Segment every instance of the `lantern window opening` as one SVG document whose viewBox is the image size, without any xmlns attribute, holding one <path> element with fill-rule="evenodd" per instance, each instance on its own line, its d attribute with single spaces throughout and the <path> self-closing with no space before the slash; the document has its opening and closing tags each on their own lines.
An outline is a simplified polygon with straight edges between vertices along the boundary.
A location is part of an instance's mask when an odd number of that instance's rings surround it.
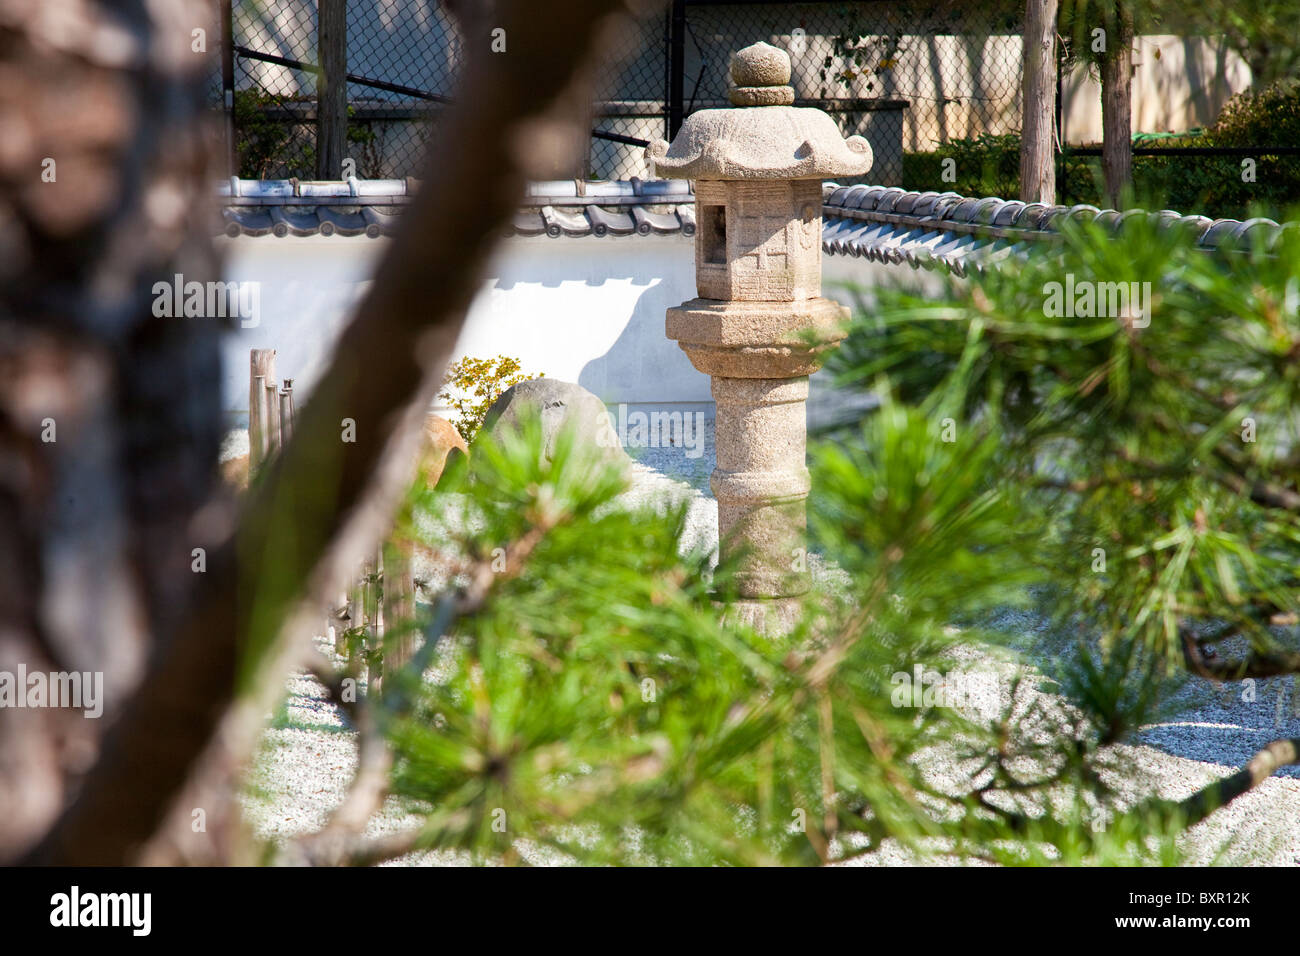
<svg viewBox="0 0 1300 956">
<path fill-rule="evenodd" d="M 725 265 L 727 261 L 727 243 L 726 206 L 719 204 L 706 204 L 701 207 L 700 225 L 699 229 L 705 263 Z"/>
</svg>

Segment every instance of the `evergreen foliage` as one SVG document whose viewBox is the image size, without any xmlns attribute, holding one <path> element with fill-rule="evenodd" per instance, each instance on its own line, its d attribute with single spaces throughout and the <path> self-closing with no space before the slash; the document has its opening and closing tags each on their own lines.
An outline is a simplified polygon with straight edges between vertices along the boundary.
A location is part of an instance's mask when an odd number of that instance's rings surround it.
<svg viewBox="0 0 1300 956">
<path fill-rule="evenodd" d="M 617 498 L 624 482 L 569 433 L 548 460 L 538 454 L 540 426 L 487 443 L 416 502 L 417 526 L 458 576 L 422 626 L 429 640 L 402 682 L 387 730 L 397 754 L 393 788 L 427 817 L 417 847 L 466 849 L 480 862 L 555 859 L 618 864 L 814 864 L 848 859 L 893 844 L 918 853 L 1013 864 L 1178 862 L 1177 834 L 1246 788 L 1227 783 L 1185 803 L 1130 796 L 1150 790 L 1120 745 L 1164 712 L 1187 667 L 1217 678 L 1299 671 L 1300 446 L 1298 236 L 1214 258 L 1138 217 L 1113 237 L 1093 227 L 1068 227 L 1056 255 L 947 284 L 939 298 L 872 289 L 831 367 L 841 386 L 874 392 L 875 410 L 824 434 L 811 448 L 810 534 L 827 567 L 794 634 L 776 638 L 721 623 L 715 600 L 728 595 L 728 568 L 679 549 L 683 508 L 631 509 Z M 1045 287 L 1072 272 L 1081 281 L 1151 282 L 1150 325 L 1137 316 L 1047 316 Z M 1009 640 L 987 624 L 1009 604 L 1037 608 L 1051 624 L 1037 640 Z M 974 702 L 939 690 L 970 673 L 996 673 L 996 693 Z"/>
</svg>

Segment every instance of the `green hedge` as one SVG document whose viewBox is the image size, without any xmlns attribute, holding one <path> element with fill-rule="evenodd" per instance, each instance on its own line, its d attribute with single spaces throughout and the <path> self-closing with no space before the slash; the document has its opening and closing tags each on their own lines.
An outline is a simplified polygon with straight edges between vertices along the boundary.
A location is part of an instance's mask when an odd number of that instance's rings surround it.
<svg viewBox="0 0 1300 956">
<path fill-rule="evenodd" d="M 1253 182 L 1244 181 L 1242 156 L 1134 156 L 1134 189 L 1139 205 L 1221 217 L 1242 218 L 1260 213 L 1277 219 L 1292 218 L 1287 211 L 1300 203 L 1300 156 L 1278 156 L 1262 151 L 1250 157 L 1255 162 Z M 931 152 L 904 154 L 903 185 L 910 189 L 952 190 L 967 195 L 1017 197 L 1019 190 L 1019 134 L 1010 134 L 951 140 Z M 1143 145 L 1252 147 L 1260 145 L 1300 145 L 1300 87 L 1289 85 L 1234 96 L 1212 128 L 1184 136 L 1139 138 Z M 1104 205 L 1100 156 L 1075 157 L 1066 160 L 1063 178 L 1058 173 L 1058 198 L 1060 202 Z M 952 183 L 943 179 L 945 158 L 955 161 L 947 168 L 954 174 Z"/>
</svg>

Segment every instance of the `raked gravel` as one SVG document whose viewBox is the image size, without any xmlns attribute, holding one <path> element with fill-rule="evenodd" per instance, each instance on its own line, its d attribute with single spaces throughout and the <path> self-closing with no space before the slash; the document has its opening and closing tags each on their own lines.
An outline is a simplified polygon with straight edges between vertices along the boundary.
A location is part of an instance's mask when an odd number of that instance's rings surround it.
<svg viewBox="0 0 1300 956">
<path fill-rule="evenodd" d="M 1144 728 L 1135 744 L 1121 748 L 1140 772 L 1130 783 L 1132 800 L 1153 794 L 1177 800 L 1240 768 L 1262 745 L 1280 736 L 1300 737 L 1300 688 L 1294 678 L 1221 685 L 1193 678 L 1175 696 L 1181 712 L 1170 720 Z M 278 841 L 318 828 L 341 801 L 356 764 L 355 734 L 345 728 L 319 682 L 301 673 L 288 679 L 286 703 L 265 734 L 243 805 L 258 836 Z M 1189 861 L 1201 865 L 1216 862 L 1289 866 L 1300 864 L 1300 769 L 1291 766 L 1186 833 L 1180 840 Z M 682 549 L 715 548 L 717 507 L 707 488 L 714 454 L 711 420 L 706 426 L 703 450 L 673 447 L 634 449 L 633 484 L 623 498 L 629 505 L 686 501 L 689 509 Z M 950 862 L 939 852 L 920 861 L 903 848 L 888 846 L 855 862 L 860 865 L 897 865 Z M 410 828 L 419 821 L 391 799 L 369 825 L 370 835 Z M 994 624 L 1008 634 L 1031 635 L 1045 625 L 1031 613 L 1008 610 Z M 396 865 L 464 865 L 470 861 L 464 853 L 432 852 L 403 857 Z M 555 854 L 522 844 L 517 848 L 523 858 L 538 865 L 569 862 Z M 940 778 L 952 771 L 939 756 L 928 771 Z M 983 712 L 995 702 L 977 700 L 972 705 Z M 321 650 L 330 651 L 327 640 L 320 640 Z M 813 573 L 832 573 L 817 565 Z"/>
</svg>

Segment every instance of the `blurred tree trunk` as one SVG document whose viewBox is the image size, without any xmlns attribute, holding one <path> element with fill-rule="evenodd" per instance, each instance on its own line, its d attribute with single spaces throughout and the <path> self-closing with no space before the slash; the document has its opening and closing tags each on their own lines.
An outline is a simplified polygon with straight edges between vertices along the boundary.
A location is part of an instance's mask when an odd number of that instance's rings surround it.
<svg viewBox="0 0 1300 956">
<path fill-rule="evenodd" d="M 331 592 L 379 538 L 414 467 L 421 423 L 496 239 L 504 230 L 529 178 L 581 147 L 591 59 L 629 0 L 578 0 L 545 8 L 522 0 L 501 0 L 486 23 L 473 2 L 457 2 L 467 54 L 458 105 L 446 116 L 426 178 L 319 387 L 298 416 L 294 436 L 237 516 L 212 490 L 221 421 L 217 320 L 154 317 L 154 282 L 215 280 L 206 157 L 221 154 L 202 134 L 209 58 L 191 49 L 193 28 L 217 36 L 212 6 L 192 0 L 42 0 L 40 18 L 21 0 L 0 0 L 7 80 L 0 87 L 6 124 L 0 171 L 0 670 L 81 670 L 105 673 L 105 717 L 51 709 L 0 711 L 0 859 L 59 864 L 229 860 L 234 831 L 233 786 L 262 726 L 261 701 L 280 692 L 294 631 L 284 624 L 308 596 Z M 355 421 L 355 443 L 339 441 L 343 418 Z M 207 834 L 189 826 L 195 809 L 206 811 Z M 193 548 L 205 549 L 205 571 L 193 571 Z M 507 52 L 490 51 L 499 29 Z"/>
<path fill-rule="evenodd" d="M 200 2 L 94 4 L 47 0 L 38 9 L 18 0 L 0 0 L 6 80 L 0 85 L 4 146 L 0 151 L 0 585 L 0 670 L 102 672 L 104 714 L 96 720 L 68 708 L 0 710 L 0 859 L 12 858 L 47 829 L 94 760 L 103 730 L 119 717 L 153 651 L 182 623 L 199 575 L 191 571 L 191 548 L 212 544 L 212 529 L 191 524 L 207 499 L 221 424 L 217 322 L 153 316 L 153 284 L 179 273 L 201 283 L 219 274 L 209 241 L 207 157 L 215 154 L 204 134 L 204 84 L 211 61 L 191 48 L 194 27 L 216 38 L 215 8 Z"/>
<path fill-rule="evenodd" d="M 1020 200 L 1035 203 L 1055 204 L 1054 125 L 1056 94 L 1056 77 L 1055 32 L 1059 0 L 1027 0 L 1023 32 L 1024 68 L 1022 83 L 1022 133 L 1020 163 Z"/>
<path fill-rule="evenodd" d="M 1132 130 L 1131 126 L 1132 54 L 1134 38 L 1133 13 L 1127 0 L 1116 0 L 1113 33 L 1107 37 L 1107 51 L 1100 61 L 1103 128 L 1102 166 L 1107 199 L 1112 208 L 1120 208 L 1126 190 L 1132 182 Z"/>
</svg>

